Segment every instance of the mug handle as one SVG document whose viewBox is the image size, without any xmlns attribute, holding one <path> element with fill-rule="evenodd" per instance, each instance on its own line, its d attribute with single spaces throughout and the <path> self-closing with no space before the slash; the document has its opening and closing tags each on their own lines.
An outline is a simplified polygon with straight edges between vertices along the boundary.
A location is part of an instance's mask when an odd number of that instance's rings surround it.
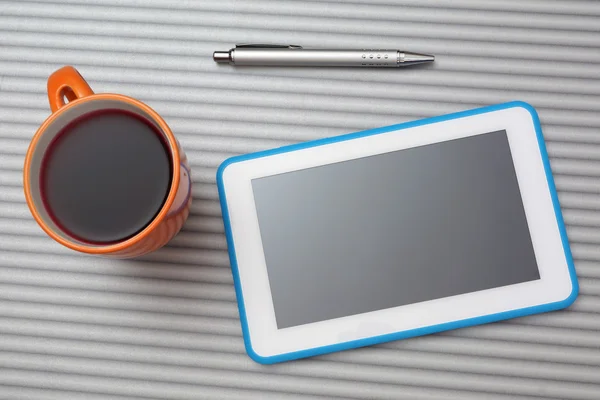
<svg viewBox="0 0 600 400">
<path fill-rule="evenodd" d="M 53 113 L 57 111 L 66 104 L 65 101 L 65 97 L 69 102 L 88 96 L 95 94 L 80 73 L 73 66 L 65 66 L 51 74 L 48 80 L 47 85 L 48 97 L 51 110 Z"/>
</svg>

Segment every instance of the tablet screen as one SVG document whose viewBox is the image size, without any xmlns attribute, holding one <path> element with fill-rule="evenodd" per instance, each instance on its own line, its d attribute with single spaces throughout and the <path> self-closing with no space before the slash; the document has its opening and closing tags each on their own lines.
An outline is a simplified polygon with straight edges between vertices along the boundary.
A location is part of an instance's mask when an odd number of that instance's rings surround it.
<svg viewBox="0 0 600 400">
<path fill-rule="evenodd" d="M 278 329 L 535 280 L 540 278 L 511 155 L 506 130 L 489 133 L 251 180 Z"/>
</svg>

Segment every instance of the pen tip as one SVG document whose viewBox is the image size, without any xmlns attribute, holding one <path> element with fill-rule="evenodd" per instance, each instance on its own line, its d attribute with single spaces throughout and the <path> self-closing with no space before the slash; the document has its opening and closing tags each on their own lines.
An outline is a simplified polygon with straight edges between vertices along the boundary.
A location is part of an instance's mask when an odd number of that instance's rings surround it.
<svg viewBox="0 0 600 400">
<path fill-rule="evenodd" d="M 404 52 L 404 56 L 401 60 L 401 64 L 409 65 L 434 62 L 435 58 L 436 57 L 432 55 L 416 53 Z"/>
</svg>

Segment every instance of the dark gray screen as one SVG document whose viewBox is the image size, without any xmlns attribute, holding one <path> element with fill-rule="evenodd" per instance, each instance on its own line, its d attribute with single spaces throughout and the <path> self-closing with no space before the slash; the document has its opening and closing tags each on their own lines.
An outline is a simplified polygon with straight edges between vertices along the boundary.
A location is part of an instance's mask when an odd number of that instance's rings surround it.
<svg viewBox="0 0 600 400">
<path fill-rule="evenodd" d="M 252 184 L 278 329 L 539 279 L 539 275 L 505 130 L 252 180 Z"/>
</svg>

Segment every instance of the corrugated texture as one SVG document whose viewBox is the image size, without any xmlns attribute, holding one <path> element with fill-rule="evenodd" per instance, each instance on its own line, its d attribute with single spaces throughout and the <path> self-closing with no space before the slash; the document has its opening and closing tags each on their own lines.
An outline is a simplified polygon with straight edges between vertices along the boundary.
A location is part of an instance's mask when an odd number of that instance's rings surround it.
<svg viewBox="0 0 600 400">
<path fill-rule="evenodd" d="M 36 2 L 0 0 L 0 399 L 461 399 L 600 399 L 600 1 L 381 0 L 367 4 L 331 1 L 249 1 L 85 0 Z M 244 352 L 215 184 L 215 168 L 227 156 L 516 99 L 531 102 L 540 113 L 581 285 L 581 298 L 568 310 L 267 367 L 254 364 Z M 189 221 L 170 246 L 140 261 L 103 260 L 74 254 L 46 238 L 29 215 L 21 190 L 22 161 L 30 138 L 49 113 L 44 84 L 51 71 L 65 64 L 75 64 L 97 92 L 117 92 L 140 98 L 162 114 L 181 140 L 192 163 L 195 199 Z M 211 62 L 212 50 L 229 48 L 236 42 L 279 42 L 316 46 L 355 47 L 399 47 L 437 55 L 434 67 L 408 70 L 275 69 L 251 68 L 237 70 Z"/>
</svg>

